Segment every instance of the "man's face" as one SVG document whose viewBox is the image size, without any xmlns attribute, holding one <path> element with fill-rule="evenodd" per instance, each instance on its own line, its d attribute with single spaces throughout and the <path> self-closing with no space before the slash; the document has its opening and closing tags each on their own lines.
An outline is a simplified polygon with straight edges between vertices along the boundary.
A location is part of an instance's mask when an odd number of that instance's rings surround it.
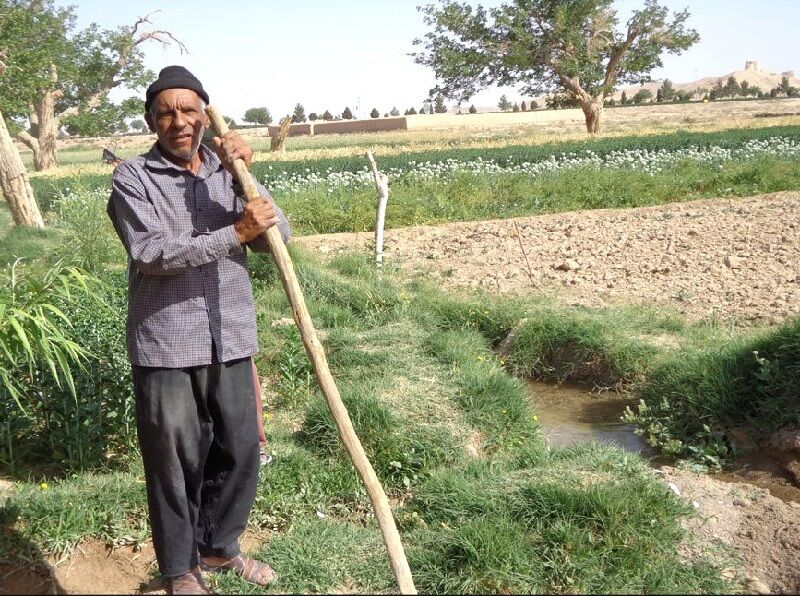
<svg viewBox="0 0 800 596">
<path fill-rule="evenodd" d="M 193 158 L 197 151 L 203 134 L 209 123 L 207 116 L 202 108 L 202 101 L 194 91 L 186 89 L 167 89 L 157 95 L 149 112 L 144 115 L 151 130 L 157 133 L 158 140 L 161 148 L 176 158 L 189 161 Z"/>
</svg>

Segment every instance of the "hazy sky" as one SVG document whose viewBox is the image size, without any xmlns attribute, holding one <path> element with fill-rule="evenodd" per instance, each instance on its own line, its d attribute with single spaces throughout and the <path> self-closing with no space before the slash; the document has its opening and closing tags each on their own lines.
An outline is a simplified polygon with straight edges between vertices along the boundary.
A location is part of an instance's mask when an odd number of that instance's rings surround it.
<svg viewBox="0 0 800 596">
<path fill-rule="evenodd" d="M 411 105 L 418 109 L 435 81 L 429 69 L 416 65 L 408 54 L 414 50 L 412 39 L 424 36 L 425 28 L 415 0 L 299 0 L 294 2 L 267 0 L 208 1 L 204 0 L 140 0 L 129 2 L 103 0 L 55 1 L 58 5 L 76 4 L 80 27 L 95 22 L 105 29 L 133 23 L 137 17 L 161 9 L 151 18 L 155 27 L 169 30 L 187 46 L 189 55 L 148 43 L 145 64 L 157 73 L 165 65 L 183 64 L 200 78 L 214 103 L 226 114 L 238 119 L 248 107 L 267 106 L 275 118 L 291 111 L 298 101 L 310 111 L 340 113 L 347 105 L 359 116 L 366 116 L 374 106 L 383 114 L 395 106 L 402 112 Z M 664 67 L 653 73 L 654 78 L 669 78 L 676 82 L 687 82 L 703 76 L 718 76 L 744 67 L 745 60 L 757 60 L 762 68 L 778 72 L 800 68 L 796 27 L 800 21 L 800 0 L 661 0 L 673 10 L 689 7 L 691 25 L 699 31 L 702 41 L 680 56 L 664 55 Z M 522 99 L 512 90 L 489 89 L 474 98 L 475 105 L 495 105 L 502 91 L 508 91 L 510 100 Z M 641 0 L 617 0 L 620 23 L 624 23 L 632 9 L 642 4 Z M 499 5 L 501 0 L 490 0 L 483 5 Z"/>
</svg>

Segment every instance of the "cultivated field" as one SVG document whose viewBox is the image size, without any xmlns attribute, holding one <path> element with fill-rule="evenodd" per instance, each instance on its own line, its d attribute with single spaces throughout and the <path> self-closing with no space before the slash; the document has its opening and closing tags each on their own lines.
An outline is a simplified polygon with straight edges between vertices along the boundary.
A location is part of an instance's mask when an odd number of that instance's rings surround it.
<svg viewBox="0 0 800 596">
<path fill-rule="evenodd" d="M 798 591 L 800 476 L 795 442 L 800 424 L 800 260 L 797 202 L 800 190 L 800 117 L 755 118 L 755 113 L 800 113 L 800 100 L 780 100 L 611 109 L 606 134 L 589 140 L 572 111 L 482 116 L 465 128 L 466 116 L 420 117 L 429 130 L 289 139 L 286 155 L 269 155 L 257 130 L 245 132 L 259 151 L 252 169 L 286 212 L 297 237 L 291 248 L 309 306 L 354 425 L 391 499 L 419 590 L 464 593 L 794 592 Z M 18 360 L 0 359 L 18 392 L 0 391 L 4 422 L 0 431 L 0 584 L 5 590 L 132 591 L 155 575 L 133 425 L 129 371 L 124 351 L 125 257 L 104 214 L 111 167 L 97 163 L 105 139 L 66 143 L 59 169 L 32 178 L 49 226 L 43 233 L 12 229 L 6 209 L 0 206 L 0 257 L 9 280 L 0 284 L 0 304 L 27 326 L 26 310 L 47 303 L 66 314 L 56 327 L 85 351 L 82 367 L 71 366 L 75 391 L 39 357 L 27 364 L 15 330 L 0 322 L 0 340 Z M 275 271 L 267 258 L 255 255 L 250 262 L 258 313 L 261 376 L 272 465 L 264 466 L 245 547 L 273 562 L 282 580 L 268 592 L 393 592 L 394 583 L 369 504 L 347 459 L 312 375 Z M 571 418 L 646 439 L 651 449 L 640 454 L 601 441 L 551 447 L 544 390 L 530 379 L 584 389 L 585 403 Z M 362 154 L 371 148 L 390 181 L 385 267 L 376 272 L 371 256 L 375 191 Z M 253 589 L 232 576 L 213 580 L 215 591 L 237 593 Z M 153 139 L 127 137 L 115 147 L 123 156 L 142 151 Z M 729 468 L 728 478 L 701 475 Z"/>
</svg>

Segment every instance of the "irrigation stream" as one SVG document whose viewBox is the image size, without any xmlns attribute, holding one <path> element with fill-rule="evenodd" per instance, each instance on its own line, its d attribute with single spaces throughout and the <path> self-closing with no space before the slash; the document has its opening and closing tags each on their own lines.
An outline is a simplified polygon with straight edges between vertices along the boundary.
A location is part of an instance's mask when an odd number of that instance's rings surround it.
<svg viewBox="0 0 800 596">
<path fill-rule="evenodd" d="M 554 385 L 538 382 L 530 382 L 528 386 L 542 432 L 550 447 L 563 447 L 587 442 L 614 443 L 626 451 L 640 454 L 654 467 L 671 463 L 671 459 L 658 453 L 634 432 L 637 426 L 623 422 L 621 418 L 627 406 L 635 407 L 637 399 L 622 398 L 613 393 L 605 394 L 592 393 L 588 387 L 577 385 Z M 765 451 L 759 451 L 738 462 L 731 470 L 713 475 L 716 479 L 727 482 L 750 484 L 770 490 L 771 494 L 785 501 L 800 502 L 800 489 Z"/>
<path fill-rule="evenodd" d="M 615 443 L 627 451 L 638 453 L 647 458 L 655 456 L 657 452 L 635 434 L 635 425 L 624 423 L 621 418 L 627 406 L 635 407 L 636 400 L 620 398 L 616 394 L 602 395 L 591 393 L 587 388 L 577 385 L 553 385 L 537 382 L 530 382 L 529 387 L 541 430 L 550 447 L 563 447 L 595 441 L 602 443 Z"/>
</svg>

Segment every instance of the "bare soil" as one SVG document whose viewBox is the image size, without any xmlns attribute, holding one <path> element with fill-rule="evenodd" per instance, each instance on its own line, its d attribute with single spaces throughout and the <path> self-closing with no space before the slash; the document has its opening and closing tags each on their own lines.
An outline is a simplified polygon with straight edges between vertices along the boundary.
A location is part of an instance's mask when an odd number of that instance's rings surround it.
<svg viewBox="0 0 800 596">
<path fill-rule="evenodd" d="M 716 551 L 721 560 L 732 551 L 742 559 L 742 567 L 725 570 L 733 576 L 744 580 L 746 593 L 796 594 L 800 591 L 800 504 L 793 501 L 785 502 L 771 495 L 770 491 L 748 484 L 723 482 L 714 477 L 668 467 L 660 469 L 662 477 L 680 497 L 692 503 L 696 510 L 697 515 L 685 519 L 684 524 L 692 536 L 683 544 L 683 554 L 692 560 L 703 552 Z"/>
<path fill-rule="evenodd" d="M 398 266 L 407 277 L 420 277 L 450 290 L 476 289 L 502 295 L 550 294 L 563 305 L 606 306 L 619 303 L 667 306 L 694 320 L 711 317 L 772 325 L 800 312 L 800 192 L 783 192 L 749 198 L 706 200 L 635 209 L 592 210 L 499 220 L 412 227 L 385 231 L 384 262 Z M 351 251 L 373 251 L 373 233 L 345 233 L 300 237 L 294 241 L 325 257 Z"/>
</svg>

